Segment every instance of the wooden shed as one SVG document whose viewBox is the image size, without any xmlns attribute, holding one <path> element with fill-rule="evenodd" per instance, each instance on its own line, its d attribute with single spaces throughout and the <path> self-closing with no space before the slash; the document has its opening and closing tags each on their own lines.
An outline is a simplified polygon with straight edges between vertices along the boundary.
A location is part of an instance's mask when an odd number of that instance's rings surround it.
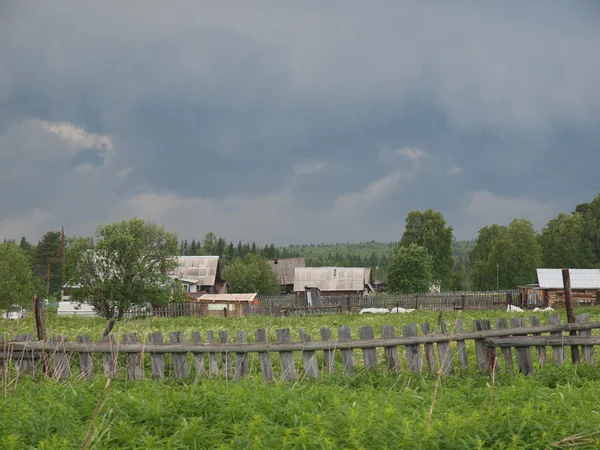
<svg viewBox="0 0 600 450">
<path fill-rule="evenodd" d="M 374 290 L 371 283 L 371 270 L 363 268 L 333 267 L 305 267 L 307 268 L 296 267 L 294 279 L 294 292 L 301 296 L 306 296 L 307 290 L 314 289 L 319 289 L 321 297 L 330 296 L 337 296 L 358 295 L 362 296 Z"/>
<path fill-rule="evenodd" d="M 227 287 L 226 283 L 221 279 L 220 272 L 219 256 L 180 256 L 178 259 L 178 265 L 171 275 L 175 279 L 181 282 L 185 288 L 189 297 L 195 299 L 197 293 L 226 293 Z"/>
<path fill-rule="evenodd" d="M 278 259 L 273 259 L 269 261 L 271 267 L 277 278 L 279 283 L 282 287 L 282 289 L 285 294 L 289 294 L 293 292 L 295 267 L 306 267 L 305 258 L 280 258 Z"/>
<path fill-rule="evenodd" d="M 239 294 L 205 294 L 198 298 L 198 302 L 202 305 L 203 314 L 208 316 L 223 317 L 240 317 L 244 315 L 244 306 L 249 305 L 257 305 L 258 303 L 257 293 L 241 293 Z"/>
<path fill-rule="evenodd" d="M 522 302 L 524 306 L 532 307 L 537 306 L 564 306 L 564 289 L 561 269 L 537 269 L 537 283 L 521 287 L 522 298 Z M 597 303 L 600 299 L 600 269 L 570 269 L 571 291 L 574 302 L 584 304 Z"/>
</svg>

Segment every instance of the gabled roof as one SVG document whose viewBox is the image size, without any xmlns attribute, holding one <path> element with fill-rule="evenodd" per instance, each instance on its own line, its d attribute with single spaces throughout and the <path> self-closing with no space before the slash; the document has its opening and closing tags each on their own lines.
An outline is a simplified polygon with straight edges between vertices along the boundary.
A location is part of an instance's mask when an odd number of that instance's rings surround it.
<svg viewBox="0 0 600 450">
<path fill-rule="evenodd" d="M 224 302 L 252 302 L 257 295 L 257 293 L 242 293 L 238 294 L 205 294 L 198 298 L 201 301 Z"/>
<path fill-rule="evenodd" d="M 294 284 L 294 269 L 297 267 L 306 267 L 305 258 L 286 258 L 284 259 L 275 259 L 269 260 L 270 265 L 272 269 L 277 277 L 279 284 L 283 285 Z"/>
<path fill-rule="evenodd" d="M 198 284 L 202 286 L 213 286 L 215 285 L 219 256 L 180 256 L 178 259 L 178 267 L 173 271 L 172 276 L 177 279 L 194 284 Z"/>
<path fill-rule="evenodd" d="M 365 268 L 331 267 L 295 267 L 294 290 L 296 292 L 304 291 L 306 287 L 317 288 L 322 291 L 363 291 L 366 283 L 365 276 Z"/>
<path fill-rule="evenodd" d="M 600 289 L 600 269 L 569 269 L 571 286 L 572 289 Z M 545 289 L 563 289 L 562 269 L 537 269 L 537 277 L 540 288 Z"/>
</svg>

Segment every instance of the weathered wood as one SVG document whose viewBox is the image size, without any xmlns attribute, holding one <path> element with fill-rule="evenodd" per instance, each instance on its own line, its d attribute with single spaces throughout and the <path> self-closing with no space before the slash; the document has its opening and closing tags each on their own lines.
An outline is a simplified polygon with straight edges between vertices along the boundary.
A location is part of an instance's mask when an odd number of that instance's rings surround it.
<svg viewBox="0 0 600 450">
<path fill-rule="evenodd" d="M 208 358 L 209 362 L 209 374 L 216 377 L 219 376 L 219 367 L 217 358 L 216 351 L 212 350 L 214 351 L 209 352 Z M 214 333 L 211 329 L 207 333 L 207 340 L 209 344 L 215 344 Z"/>
<path fill-rule="evenodd" d="M 2 353 L 6 353 L 9 351 L 8 350 L 4 335 L 0 334 L 0 349 Z M 6 359 L 0 358 L 0 377 L 7 369 L 7 363 Z"/>
<path fill-rule="evenodd" d="M 307 378 L 312 379 L 317 378 L 319 375 L 318 363 L 315 351 L 306 350 L 302 352 L 304 371 Z M 306 334 L 303 328 L 299 329 L 300 341 L 304 343 L 311 342 L 312 338 L 310 335 Z"/>
<path fill-rule="evenodd" d="M 15 365 L 18 373 L 20 374 L 31 373 L 35 373 L 35 363 L 33 360 L 33 351 L 28 355 L 27 350 L 23 350 L 18 357 Z M 22 334 L 15 337 L 15 343 L 11 345 L 15 349 L 19 348 L 18 343 L 28 343 L 34 340 L 32 334 Z"/>
<path fill-rule="evenodd" d="M 436 361 L 435 354 L 434 344 L 424 344 L 424 349 L 425 357 L 428 367 L 430 374 L 435 374 L 437 371 L 437 365 Z M 422 323 L 421 327 L 424 336 L 431 334 L 430 326 L 429 323 Z"/>
<path fill-rule="evenodd" d="M 60 346 L 59 349 L 55 350 L 52 355 L 53 373 L 53 377 L 58 380 L 70 377 L 71 376 L 70 359 L 70 355 L 64 351 L 60 350 Z M 68 337 L 63 335 L 61 336 L 54 336 L 51 338 L 52 342 L 60 344 L 60 343 L 68 341 Z"/>
<path fill-rule="evenodd" d="M 547 359 L 547 352 L 545 346 L 536 346 L 536 353 L 537 355 L 539 368 L 543 368 L 546 363 Z M 530 322 L 532 326 L 540 326 L 539 320 L 537 316 L 530 316 Z M 541 333 L 533 333 L 533 336 L 541 336 Z"/>
<path fill-rule="evenodd" d="M 408 365 L 408 371 L 415 373 L 422 373 L 423 365 L 423 360 L 421 350 L 421 346 L 418 344 L 414 345 L 405 345 L 406 356 Z M 403 326 L 403 334 L 405 337 L 416 336 L 418 335 L 417 324 L 415 323 L 410 323 L 410 324 Z"/>
<path fill-rule="evenodd" d="M 325 369 L 328 374 L 333 374 L 335 371 L 335 347 L 331 346 L 331 336 L 329 327 L 325 327 L 320 330 L 321 338 L 322 342 L 328 347 L 324 349 L 324 359 Z"/>
<path fill-rule="evenodd" d="M 441 374 L 445 375 L 454 373 L 454 369 L 453 360 L 452 354 L 449 342 L 440 342 L 437 344 L 438 350 L 438 357 L 440 362 L 440 366 Z M 446 321 L 440 321 L 441 329 L 436 326 L 436 334 L 448 335 L 447 325 Z"/>
<path fill-rule="evenodd" d="M 523 373 L 528 375 L 533 373 L 533 362 L 532 358 L 531 347 L 516 347 L 516 355 L 517 363 L 519 370 Z M 514 317 L 511 320 L 511 327 L 516 328 L 520 327 L 525 326 L 524 322 L 524 318 Z"/>
<path fill-rule="evenodd" d="M 164 353 L 158 353 L 150 351 L 151 368 L 153 377 L 160 379 L 165 379 L 165 370 Z M 163 336 L 162 332 L 158 331 L 149 334 L 148 338 L 150 343 L 154 345 L 161 344 L 163 343 Z"/>
<path fill-rule="evenodd" d="M 575 319 L 574 308 L 571 290 L 570 273 L 568 268 L 566 269 L 562 269 L 562 273 L 564 293 L 565 306 L 567 314 L 567 323 L 574 323 L 577 321 Z M 576 346 L 571 346 L 571 350 L 572 362 L 575 364 L 580 361 L 579 352 L 579 348 Z M 578 333 L 571 331 L 569 336 L 574 336 Z"/>
<path fill-rule="evenodd" d="M 80 377 L 86 380 L 92 378 L 94 374 L 93 367 L 93 358 L 91 352 L 79 352 Z M 76 336 L 76 342 L 81 343 L 85 343 L 90 342 L 89 336 Z"/>
<path fill-rule="evenodd" d="M 457 351 L 460 365 L 464 369 L 468 369 L 468 360 L 467 349 L 466 344 L 464 340 L 457 340 Z M 455 323 L 455 331 L 454 329 L 455 334 L 462 334 L 464 330 L 463 319 L 457 319 Z M 463 298 L 464 301 L 464 295 Z"/>
<path fill-rule="evenodd" d="M 391 373 L 395 373 L 400 371 L 400 365 L 397 346 L 393 345 L 385 345 L 384 348 L 384 355 L 386 362 L 387 369 Z M 395 339 L 395 331 L 393 325 L 386 325 L 381 328 L 382 339 L 384 340 Z"/>
<path fill-rule="evenodd" d="M 585 337 L 581 336 L 561 336 L 557 337 L 553 336 L 521 336 L 517 337 L 484 338 L 487 345 L 499 347 L 514 347 L 525 348 L 535 346 L 540 346 L 563 347 L 574 345 L 600 345 L 600 336 Z"/>
<path fill-rule="evenodd" d="M 565 350 L 563 346 L 557 346 L 552 348 L 553 360 L 558 363 L 562 364 L 565 362 L 566 356 Z M 559 314 L 555 314 L 548 317 L 548 325 L 553 325 L 557 326 L 560 325 L 560 318 Z M 558 338 L 562 337 L 562 332 L 558 331 L 556 332 L 550 332 L 550 337 L 558 337 Z"/>
<path fill-rule="evenodd" d="M 114 335 L 110 334 L 101 338 L 101 343 L 108 346 L 113 350 L 103 354 L 103 371 L 105 376 L 113 378 L 118 376 L 118 351 Z"/>
<path fill-rule="evenodd" d="M 204 353 L 193 352 L 195 370 L 196 378 L 206 375 L 207 373 L 204 362 Z M 196 331 L 191 334 L 193 344 L 201 344 L 202 340 L 201 333 Z"/>
<path fill-rule="evenodd" d="M 221 352 L 221 356 L 222 364 L 223 369 L 226 380 L 233 380 L 233 370 L 232 355 L 230 351 L 226 350 Z M 219 333 L 219 337 L 222 344 L 227 344 L 229 341 L 228 334 L 228 330 L 220 330 Z"/>
<path fill-rule="evenodd" d="M 501 351 L 504 362 L 506 372 L 513 372 L 514 370 L 513 362 L 512 351 L 510 347 L 501 347 Z M 500 318 L 496 320 L 496 327 L 499 329 L 506 329 L 508 326 L 506 318 Z"/>
<path fill-rule="evenodd" d="M 346 349 L 342 349 L 341 352 L 342 365 L 345 373 L 350 375 L 354 373 L 355 361 L 354 355 L 354 351 L 351 347 Z M 338 329 L 338 340 L 341 342 L 352 342 L 351 334 L 351 330 L 349 326 L 343 326 Z"/>
<path fill-rule="evenodd" d="M 235 379 L 240 380 L 244 376 L 248 375 L 248 353 L 244 352 L 236 352 L 236 366 Z M 247 341 L 247 333 L 244 329 L 237 332 L 237 338 L 236 342 L 239 344 L 245 344 Z"/>
<path fill-rule="evenodd" d="M 269 351 L 263 351 L 258 353 L 261 370 L 265 382 L 270 382 L 273 378 L 273 372 L 271 359 Z M 266 344 L 268 343 L 267 338 L 266 329 L 260 329 L 255 331 L 255 339 L 257 343 Z"/>
<path fill-rule="evenodd" d="M 364 362 L 366 369 L 375 369 L 378 367 L 377 352 L 375 348 L 370 348 L 366 349 L 362 349 Z M 359 333 L 360 339 L 374 339 L 374 334 L 373 330 L 371 326 L 364 326 L 359 329 Z"/>
<path fill-rule="evenodd" d="M 128 353 L 126 356 L 126 368 L 128 379 L 133 380 L 143 379 L 143 352 L 139 353 Z M 137 336 L 135 332 L 131 332 L 133 333 L 128 333 L 123 336 L 123 340 L 125 344 L 136 343 L 138 342 Z"/>
<path fill-rule="evenodd" d="M 593 345 L 582 345 L 582 355 L 585 362 L 590 364 L 594 364 L 594 349 Z M 576 315 L 575 319 L 576 323 L 588 323 L 590 318 L 588 313 L 584 314 Z M 578 334 L 581 337 L 588 338 L 592 337 L 592 330 L 580 330 Z"/>
<path fill-rule="evenodd" d="M 489 372 L 491 369 L 491 365 L 489 360 L 488 355 L 487 347 L 483 339 L 475 339 L 475 346 L 478 369 L 481 372 Z M 489 320 L 486 325 L 485 320 L 473 320 L 473 331 L 483 331 L 489 329 Z"/>
<path fill-rule="evenodd" d="M 187 354 L 183 353 L 177 353 L 172 355 L 172 360 L 174 371 L 174 375 L 176 379 L 182 379 L 190 377 L 190 370 L 187 358 Z M 171 344 L 185 344 L 185 333 L 182 331 L 178 331 L 176 332 L 171 332 L 169 335 L 169 339 Z"/>
<path fill-rule="evenodd" d="M 42 301 L 41 297 L 37 294 L 34 297 L 34 313 L 38 338 L 39 341 L 46 341 L 46 332 L 45 328 L 43 312 Z"/>
<path fill-rule="evenodd" d="M 296 378 L 295 365 L 293 352 L 279 351 L 281 366 L 282 376 L 284 380 L 289 381 L 294 381 Z M 277 330 L 277 339 L 279 343 L 286 343 L 291 342 L 291 336 L 289 328 Z"/>
</svg>

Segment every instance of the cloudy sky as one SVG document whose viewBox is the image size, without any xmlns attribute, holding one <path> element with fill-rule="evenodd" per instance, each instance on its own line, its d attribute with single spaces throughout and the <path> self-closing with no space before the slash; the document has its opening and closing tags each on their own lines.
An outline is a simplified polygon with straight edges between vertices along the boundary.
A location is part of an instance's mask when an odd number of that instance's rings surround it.
<svg viewBox="0 0 600 450">
<path fill-rule="evenodd" d="M 92 234 L 94 225 L 137 216 L 157 221 L 186 238 L 200 237 L 210 230 L 227 239 L 281 244 L 400 239 L 408 211 L 433 208 L 442 212 L 459 239 L 474 238 L 480 226 L 526 216 L 539 228 L 560 211 L 567 211 L 600 193 L 600 5 L 594 1 L 463 2 L 337 1 L 96 1 L 53 1 L 0 2 L 0 239 L 26 236 L 36 241 L 43 232 L 65 226 L 68 234 Z"/>
</svg>

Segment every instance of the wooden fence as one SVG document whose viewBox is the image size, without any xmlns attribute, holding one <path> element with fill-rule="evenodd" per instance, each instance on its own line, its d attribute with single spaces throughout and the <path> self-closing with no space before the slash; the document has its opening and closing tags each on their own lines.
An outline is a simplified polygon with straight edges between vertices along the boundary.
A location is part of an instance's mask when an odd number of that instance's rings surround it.
<svg viewBox="0 0 600 450">
<path fill-rule="evenodd" d="M 419 374 L 424 373 L 449 375 L 458 370 L 468 370 L 474 362 L 478 371 L 488 373 L 501 367 L 512 372 L 515 355 L 517 369 L 526 374 L 533 374 L 535 366 L 541 367 L 548 362 L 547 348 L 552 347 L 552 359 L 561 365 L 570 353 L 573 362 L 580 362 L 581 355 L 586 363 L 594 364 L 594 345 L 600 345 L 600 336 L 592 336 L 592 329 L 600 329 L 600 322 L 589 323 L 589 314 L 578 315 L 575 323 L 561 323 L 558 315 L 549 316 L 548 325 L 540 325 L 537 317 L 531 317 L 530 327 L 526 325 L 524 318 L 498 319 L 493 330 L 489 320 L 473 320 L 473 331 L 464 332 L 462 320 L 457 320 L 450 331 L 443 320 L 433 329 L 429 323 L 404 325 L 399 337 L 392 325 L 382 326 L 379 338 L 371 326 L 362 326 L 359 331 L 360 340 L 352 339 L 350 326 L 338 328 L 338 340 L 332 340 L 330 328 L 321 328 L 319 341 L 300 329 L 298 341 L 292 342 L 290 329 L 277 329 L 275 341 L 271 341 L 265 329 L 256 330 L 253 343 L 247 342 L 248 332 L 239 330 L 233 343 L 227 331 L 207 332 L 205 342 L 200 332 L 192 332 L 188 341 L 183 331 L 168 333 L 169 343 L 164 343 L 162 331 L 148 334 L 147 342 L 139 342 L 136 333 L 125 334 L 121 344 L 111 335 L 98 342 L 90 342 L 89 336 L 78 336 L 73 343 L 64 336 L 58 336 L 46 341 L 32 341 L 32 335 L 20 335 L 10 342 L 0 335 L 0 371 L 13 370 L 61 379 L 71 377 L 76 371 L 84 380 L 92 377 L 100 367 L 105 376 L 114 377 L 120 373 L 119 366 L 123 366 L 128 378 L 134 380 L 147 376 L 146 372 L 159 379 L 171 376 L 177 379 L 186 379 L 192 375 L 192 365 L 196 377 L 223 376 L 228 380 L 238 380 L 250 372 L 261 373 L 265 381 L 270 381 L 277 376 L 289 381 L 305 378 L 311 379 L 340 370 L 348 374 L 356 373 L 358 359 L 367 371 L 378 368 L 381 361 L 390 373 L 405 371 Z M 272 356 L 279 353 L 278 364 L 273 365 Z M 356 358 L 355 350 L 362 352 L 362 358 Z M 502 358 L 496 356 L 498 347 Z"/>
</svg>

